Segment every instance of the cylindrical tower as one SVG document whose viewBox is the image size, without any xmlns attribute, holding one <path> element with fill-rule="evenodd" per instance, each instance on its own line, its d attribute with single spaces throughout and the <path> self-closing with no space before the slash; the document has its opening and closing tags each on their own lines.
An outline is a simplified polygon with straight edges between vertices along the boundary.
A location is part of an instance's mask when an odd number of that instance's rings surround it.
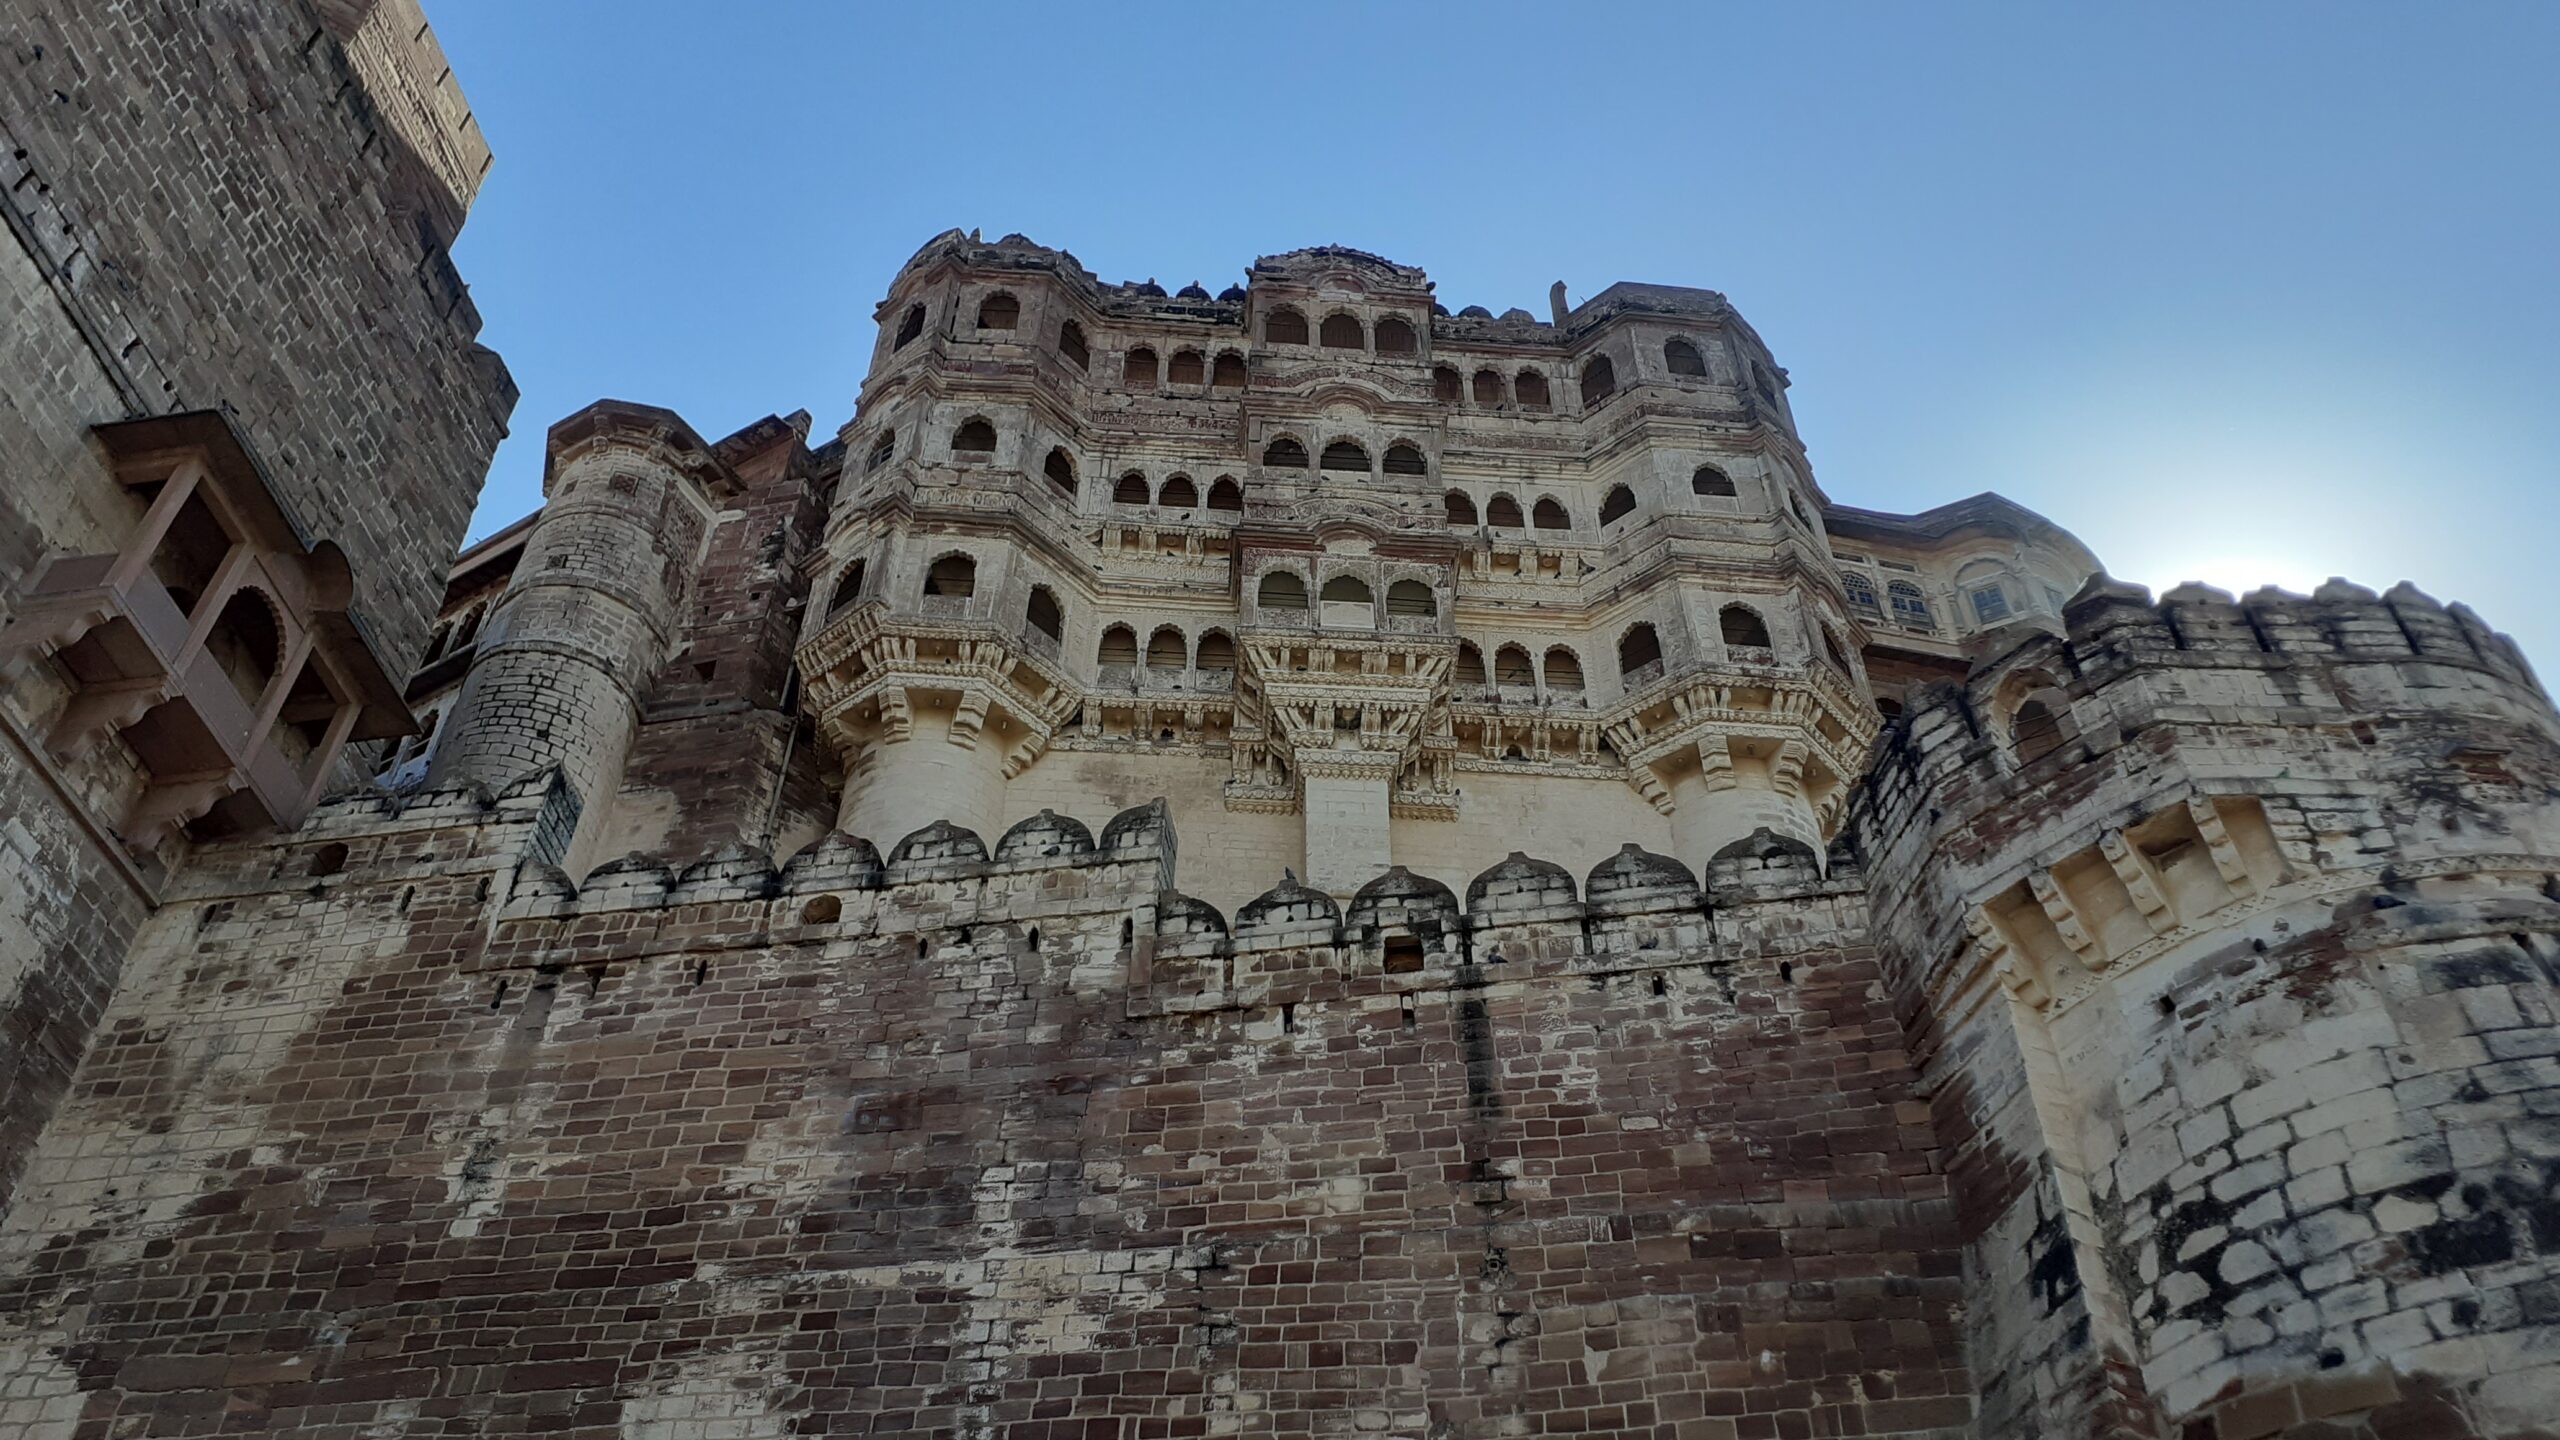
<svg viewBox="0 0 2560 1440">
<path fill-rule="evenodd" d="M 546 502 L 509 584 L 487 621 L 429 782 L 504 785 L 541 766 L 557 765 L 580 802 L 582 818 L 566 858 L 575 869 L 618 782 L 647 685 L 664 661 L 715 512 L 711 493 L 724 484 L 720 464 L 699 439 L 670 411 L 603 401 L 552 427 L 545 476 Z"/>
<path fill-rule="evenodd" d="M 2192 585 L 2162 597 L 2101 583 L 2066 607 L 2067 636 L 2033 639 L 1953 687 L 1923 692 L 1888 734 L 1856 804 L 1880 948 L 1911 1012 L 1933 1019 L 1923 1056 L 1966 1236 L 1977 1377 L 1984 1435 L 2522 1435 L 2560 1410 L 2560 1315 L 2537 1297 L 2560 1293 L 2560 1040 L 2560 912 L 2547 877 L 2560 870 L 2560 720 L 2505 637 L 2405 586 L 2384 597 L 2335 581 L 2310 599 L 2263 590 L 2242 601 Z"/>
</svg>

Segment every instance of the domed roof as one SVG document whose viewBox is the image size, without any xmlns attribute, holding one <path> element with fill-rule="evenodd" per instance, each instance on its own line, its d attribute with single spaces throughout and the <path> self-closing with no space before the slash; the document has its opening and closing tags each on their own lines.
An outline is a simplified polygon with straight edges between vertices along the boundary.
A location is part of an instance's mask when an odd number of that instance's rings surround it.
<svg viewBox="0 0 2560 1440">
<path fill-rule="evenodd" d="M 988 857 L 983 841 L 977 834 L 946 819 L 936 821 L 902 838 L 894 848 L 889 858 L 890 865 L 983 861 Z"/>
<path fill-rule="evenodd" d="M 1196 281 L 1186 285 L 1176 292 L 1176 297 L 1190 300 L 1207 300 L 1211 298 L 1209 292 Z"/>
<path fill-rule="evenodd" d="M 1040 858 L 1089 853 L 1096 847 L 1090 830 L 1079 820 L 1044 809 L 1008 829 L 998 842 L 995 853 L 996 859 Z"/>
<path fill-rule="evenodd" d="M 1319 916 L 1337 922 L 1342 912 L 1330 896 L 1306 886 L 1291 876 L 1237 910 L 1235 919 L 1238 929 L 1250 928 L 1267 919 L 1283 921 L 1293 918 L 1313 919 Z"/>
<path fill-rule="evenodd" d="M 1585 881 L 1585 895 L 1591 903 L 1643 891 L 1683 890 L 1695 895 L 1699 883 L 1687 867 L 1675 858 L 1647 851 L 1630 842 L 1617 853 L 1594 868 Z"/>
<path fill-rule="evenodd" d="M 1472 916 L 1491 907 L 1510 908 L 1542 908 L 1549 905 L 1574 903 L 1577 898 L 1576 882 L 1564 867 L 1514 851 L 1505 859 L 1486 869 L 1471 881 L 1466 896 L 1466 909 Z"/>
<path fill-rule="evenodd" d="M 1346 914 L 1355 927 L 1376 923 L 1382 912 L 1390 910 L 1409 917 L 1416 911 L 1428 912 L 1443 924 L 1455 923 L 1459 913 L 1457 898 L 1448 886 L 1438 880 L 1414 874 L 1399 864 L 1363 885 L 1353 896 Z"/>
</svg>

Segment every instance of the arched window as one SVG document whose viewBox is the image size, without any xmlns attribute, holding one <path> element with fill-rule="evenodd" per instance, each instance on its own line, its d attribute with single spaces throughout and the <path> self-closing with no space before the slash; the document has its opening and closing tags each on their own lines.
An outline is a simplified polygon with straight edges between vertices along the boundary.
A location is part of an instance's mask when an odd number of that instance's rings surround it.
<svg viewBox="0 0 2560 1440">
<path fill-rule="evenodd" d="M 1504 397 L 1503 380 L 1499 373 L 1491 369 L 1479 369 L 1472 378 L 1472 395 L 1475 404 L 1489 407 L 1501 405 Z"/>
<path fill-rule="evenodd" d="M 1600 510 L 1600 521 L 1604 526 L 1632 513 L 1635 509 L 1635 499 L 1628 487 L 1620 484 L 1609 491 Z"/>
<path fill-rule="evenodd" d="M 1460 491 L 1450 491 L 1444 497 L 1446 520 L 1450 526 L 1472 528 L 1478 524 L 1477 509 L 1471 497 Z"/>
<path fill-rule="evenodd" d="M 1844 587 L 1849 604 L 1854 608 L 1870 614 L 1880 614 L 1880 606 L 1872 579 L 1864 573 L 1856 570 L 1843 570 L 1842 575 Z"/>
<path fill-rule="evenodd" d="M 282 632 L 276 609 L 263 591 L 244 585 L 230 594 L 204 643 L 205 650 L 231 680 L 244 702 L 255 709 L 276 677 L 283 660 Z"/>
<path fill-rule="evenodd" d="M 1810 531 L 1814 531 L 1816 527 L 1808 511 L 1799 497 L 1790 493 L 1788 500 L 1790 510 L 1799 525 Z"/>
<path fill-rule="evenodd" d="M 1120 477 L 1115 483 L 1112 499 L 1116 504 L 1143 505 L 1151 504 L 1151 495 L 1148 482 L 1140 472 L 1132 471 Z"/>
<path fill-rule="evenodd" d="M 1374 593 L 1366 583 L 1357 577 L 1345 574 L 1336 576 L 1324 583 L 1320 597 L 1325 604 L 1346 604 L 1375 605 Z"/>
<path fill-rule="evenodd" d="M 1205 382 L 1205 360 L 1199 352 L 1192 350 L 1181 350 L 1171 358 L 1167 373 L 1167 383 L 1174 385 L 1198 386 Z"/>
<path fill-rule="evenodd" d="M 1212 370 L 1212 387 L 1220 389 L 1241 389 L 1247 385 L 1247 368 L 1243 357 L 1234 351 L 1220 353 L 1216 358 Z"/>
<path fill-rule="evenodd" d="M 1438 402 L 1451 404 L 1458 403 L 1462 398 L 1463 380 L 1458 371 L 1451 367 L 1441 366 L 1434 368 L 1433 377 L 1434 397 Z"/>
<path fill-rule="evenodd" d="M 1415 476 L 1423 476 L 1429 473 L 1426 459 L 1418 448 L 1409 444 L 1398 443 L 1390 445 L 1385 454 L 1382 470 L 1388 474 Z"/>
<path fill-rule="evenodd" d="M 978 311 L 977 326 L 982 331 L 1011 331 L 1017 327 L 1021 308 L 1018 299 L 1009 293 L 997 292 L 985 298 Z"/>
<path fill-rule="evenodd" d="M 1703 377 L 1708 376 L 1708 370 L 1697 348 L 1686 340 L 1674 339 L 1665 344 L 1664 353 L 1667 369 L 1672 375 Z"/>
<path fill-rule="evenodd" d="M 433 634 L 421 661 L 421 666 L 430 664 L 442 656 L 453 632 L 449 625 L 439 625 Z"/>
<path fill-rule="evenodd" d="M 1887 596 L 1894 621 L 1934 629 L 1934 621 L 1928 602 L 1917 585 L 1907 581 L 1896 580 L 1888 583 Z"/>
<path fill-rule="evenodd" d="M 922 590 L 923 595 L 966 598 L 974 594 L 976 561 L 968 555 L 954 554 L 936 559 L 930 567 Z"/>
<path fill-rule="evenodd" d="M 1497 528 L 1525 529 L 1526 522 L 1518 502 L 1511 495 L 1498 493 L 1488 500 L 1485 512 L 1486 523 Z"/>
<path fill-rule="evenodd" d="M 1528 651 L 1522 646 L 1507 644 L 1498 649 L 1495 659 L 1495 681 L 1506 687 L 1534 688 L 1536 682 L 1532 659 Z"/>
<path fill-rule="evenodd" d="M 1162 507 L 1180 510 L 1192 510 L 1198 507 L 1198 496 L 1196 486 L 1187 476 L 1177 475 L 1169 478 L 1158 495 L 1157 502 Z"/>
<path fill-rule="evenodd" d="M 1124 361 L 1124 387 L 1135 390 L 1153 390 L 1158 382 L 1159 366 L 1157 354 L 1151 348 L 1140 346 L 1128 352 Z"/>
<path fill-rule="evenodd" d="M 1263 452 L 1262 463 L 1267 468 L 1284 468 L 1307 469 L 1309 462 L 1309 457 L 1303 444 L 1293 438 L 1282 437 L 1271 442 Z"/>
<path fill-rule="evenodd" d="M 1209 492 L 1207 508 L 1212 511 L 1241 512 L 1244 508 L 1241 488 L 1233 478 L 1221 476 L 1214 482 Z"/>
<path fill-rule="evenodd" d="M 902 319 L 894 340 L 893 349 L 902 349 L 920 335 L 925 323 L 926 315 L 925 307 L 920 303 L 911 306 Z"/>
<path fill-rule="evenodd" d="M 1978 623 L 1989 624 L 2007 619 L 2012 612 L 2006 592 L 1997 579 L 1975 584 L 1967 591 Z"/>
<path fill-rule="evenodd" d="M 1584 688 L 1584 680 L 1578 657 L 1574 651 L 1564 646 L 1550 647 L 1544 658 L 1546 688 L 1551 692 L 1577 694 Z"/>
<path fill-rule="evenodd" d="M 473 646 L 478 632 L 489 611 L 487 606 L 475 604 L 465 613 L 451 642 L 451 650 L 458 653 Z"/>
<path fill-rule="evenodd" d="M 2061 748 L 2064 742 L 2060 720 L 2054 709 L 2042 698 L 2029 698 L 2018 707 L 2012 719 L 2011 738 L 2020 764 L 2030 763 Z"/>
<path fill-rule="evenodd" d="M 1125 625 L 1116 624 L 1107 628 L 1100 639 L 1097 651 L 1097 663 L 1103 666 L 1135 666 L 1138 662 L 1138 647 L 1134 630 Z"/>
<path fill-rule="evenodd" d="M 1762 400 L 1774 407 L 1778 402 L 1778 389 L 1774 378 L 1768 369 L 1755 363 L 1753 367 L 1754 388 Z"/>
<path fill-rule="evenodd" d="M 1327 445 L 1322 453 L 1321 468 L 1328 471 L 1368 474 L 1372 468 L 1369 454 L 1357 443 L 1346 440 L 1337 440 Z"/>
<path fill-rule="evenodd" d="M 894 455 L 896 437 L 894 431 L 886 431 L 881 434 L 872 448 L 865 463 L 865 473 L 876 471 L 891 460 Z"/>
<path fill-rule="evenodd" d="M 1309 338 L 1308 326 L 1303 314 L 1293 308 L 1281 307 L 1271 312 L 1265 321 L 1264 339 L 1268 344 L 1306 345 Z"/>
<path fill-rule="evenodd" d="M 1382 354 L 1412 354 L 1418 350 L 1417 335 L 1412 325 L 1402 317 L 1388 316 L 1379 321 L 1376 330 L 1376 350 Z"/>
<path fill-rule="evenodd" d="M 1364 349 L 1365 337 L 1361 322 L 1353 315 L 1337 313 L 1326 317 L 1318 330 L 1321 347 L 1340 349 Z"/>
<path fill-rule="evenodd" d="M 1723 607 L 1719 613 L 1720 638 L 1727 649 L 1740 648 L 1769 649 L 1772 645 L 1770 633 L 1765 622 L 1757 612 L 1744 605 L 1734 604 Z"/>
<path fill-rule="evenodd" d="M 1053 448 L 1044 461 L 1043 472 L 1047 479 L 1071 498 L 1077 491 L 1076 473 L 1072 460 L 1062 448 Z"/>
<path fill-rule="evenodd" d="M 1076 322 L 1070 320 L 1062 322 L 1059 335 L 1058 349 L 1062 356 L 1080 369 L 1088 368 L 1090 361 L 1090 350 L 1083 332 Z"/>
<path fill-rule="evenodd" d="M 1061 639 L 1063 627 L 1063 615 L 1062 608 L 1052 591 L 1045 586 L 1034 586 L 1030 593 L 1026 605 L 1026 621 L 1035 630 L 1053 640 Z"/>
<path fill-rule="evenodd" d="M 1523 370 L 1516 376 L 1515 391 L 1519 405 L 1525 409 L 1542 411 L 1548 409 L 1551 403 L 1549 388 L 1546 379 L 1541 373 L 1531 370 Z"/>
<path fill-rule="evenodd" d="M 1150 637 L 1145 658 L 1145 667 L 1152 671 L 1171 671 L 1178 672 L 1187 668 L 1188 660 L 1186 639 L 1180 630 L 1171 626 L 1162 626 Z"/>
<path fill-rule="evenodd" d="M 1391 583 L 1387 592 L 1386 611 L 1389 616 L 1411 616 L 1428 617 L 1436 614 L 1436 599 L 1430 586 L 1419 580 L 1408 578 Z"/>
<path fill-rule="evenodd" d="M 1305 581 L 1295 571 L 1275 570 L 1265 574 L 1257 587 L 1257 602 L 1260 608 L 1275 610 L 1305 610 L 1310 606 Z"/>
<path fill-rule="evenodd" d="M 1618 643 L 1621 680 L 1636 681 L 1649 677 L 1642 674 L 1648 666 L 1659 666 L 1664 658 L 1656 628 L 1648 622 L 1640 622 L 1623 634 Z"/>
<path fill-rule="evenodd" d="M 1615 389 L 1614 367 L 1608 356 L 1594 356 L 1583 368 L 1580 387 L 1581 403 L 1585 409 L 1594 408 L 1612 395 Z"/>
<path fill-rule="evenodd" d="M 1462 686 L 1483 686 L 1489 682 L 1482 652 L 1472 642 L 1462 642 L 1454 662 L 1452 677 L 1454 684 Z"/>
<path fill-rule="evenodd" d="M 1212 630 L 1203 634 L 1197 648 L 1195 668 L 1203 672 L 1232 672 L 1236 667 L 1236 651 L 1233 639 L 1223 631 Z"/>
<path fill-rule="evenodd" d="M 1734 482 L 1719 467 L 1709 464 L 1697 467 L 1693 474 L 1692 483 L 1693 495 L 1732 498 L 1739 496 Z"/>
<path fill-rule="evenodd" d="M 1564 530 L 1570 528 L 1570 519 L 1564 507 L 1553 497 L 1541 497 L 1534 506 L 1532 513 L 1534 528 L 1545 530 Z"/>
<path fill-rule="evenodd" d="M 955 455 L 983 455 L 991 453 L 996 448 L 996 432 L 991 423 L 983 418 L 972 418 L 958 428 L 950 445 Z"/>
<path fill-rule="evenodd" d="M 843 567 L 837 574 L 830 596 L 827 614 L 831 618 L 845 610 L 860 598 L 865 572 L 865 560 L 855 559 Z"/>
</svg>

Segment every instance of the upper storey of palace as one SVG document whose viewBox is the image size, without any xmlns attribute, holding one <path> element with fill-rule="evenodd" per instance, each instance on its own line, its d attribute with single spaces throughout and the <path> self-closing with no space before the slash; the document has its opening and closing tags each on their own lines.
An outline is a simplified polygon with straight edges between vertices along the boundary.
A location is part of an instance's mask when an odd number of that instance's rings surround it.
<svg viewBox="0 0 2560 1440">
<path fill-rule="evenodd" d="M 1472 617 L 1605 632 L 1571 659 L 1597 686 L 1618 672 L 1613 611 L 1660 579 L 1698 590 L 1696 640 L 1710 650 L 1726 643 L 1723 610 L 1738 604 L 1731 643 L 1806 661 L 1878 647 L 1888 699 L 1905 674 L 1959 668 L 1965 637 L 2024 618 L 2058 620 L 2060 603 L 2097 565 L 2077 540 L 2028 511 L 1988 496 L 1913 517 L 1830 506 L 1817 487 L 1787 405 L 1785 370 L 1721 293 L 1621 282 L 1570 308 L 1559 283 L 1547 317 L 1440 306 L 1425 272 L 1349 248 L 1321 247 L 1262 258 L 1225 291 L 1100 281 L 1069 254 L 1014 236 L 990 244 L 953 230 L 931 240 L 902 270 L 878 309 L 879 339 L 857 419 L 842 431 L 834 515 L 812 598 L 820 616 L 884 586 L 929 585 L 934 534 L 1014 532 L 1085 587 L 1170 611 L 1251 609 L 1273 567 L 1320 590 L 1327 577 L 1298 556 L 1355 549 L 1404 562 L 1447 599 L 1447 625 L 1463 636 Z M 1152 624 L 1175 624 L 1195 651 L 1207 625 L 1173 613 L 1123 616 L 1144 646 Z M 1400 612 L 1383 573 L 1357 577 L 1389 617 Z"/>
</svg>

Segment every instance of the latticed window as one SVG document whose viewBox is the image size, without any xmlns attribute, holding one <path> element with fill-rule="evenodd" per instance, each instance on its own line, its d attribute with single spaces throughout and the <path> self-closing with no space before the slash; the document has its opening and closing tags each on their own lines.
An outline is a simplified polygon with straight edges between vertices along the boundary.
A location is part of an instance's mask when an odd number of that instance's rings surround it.
<svg viewBox="0 0 2560 1440">
<path fill-rule="evenodd" d="M 1878 598 L 1871 578 L 1863 573 L 1854 571 L 1842 571 L 1843 581 L 1848 600 L 1851 606 L 1869 613 L 1880 613 Z"/>
<path fill-rule="evenodd" d="M 1898 622 L 1924 627 L 1934 627 L 1934 621 L 1929 605 L 1919 588 L 1911 582 L 1896 580 L 1888 585 L 1888 598 L 1893 618 Z"/>
</svg>

